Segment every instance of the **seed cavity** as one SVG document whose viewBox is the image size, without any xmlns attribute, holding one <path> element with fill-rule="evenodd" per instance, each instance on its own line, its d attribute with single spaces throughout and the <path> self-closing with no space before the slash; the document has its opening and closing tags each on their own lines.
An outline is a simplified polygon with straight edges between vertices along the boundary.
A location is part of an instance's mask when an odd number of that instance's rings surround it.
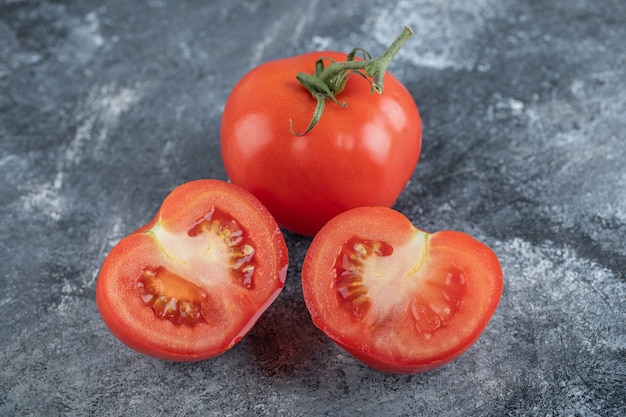
<svg viewBox="0 0 626 417">
<path fill-rule="evenodd" d="M 210 240 L 212 236 L 221 240 L 226 247 L 229 255 L 231 277 L 236 282 L 248 289 L 254 289 L 254 275 L 257 265 L 255 257 L 255 248 L 254 243 L 248 235 L 247 231 L 240 225 L 238 221 L 228 214 L 214 207 L 213 206 L 212 210 L 195 223 L 188 232 L 189 237 L 198 237 L 203 236 Z"/>
<path fill-rule="evenodd" d="M 411 306 L 411 312 L 415 322 L 415 329 L 427 339 L 431 337 L 436 330 L 448 326 L 454 315 L 460 310 L 463 298 L 468 290 L 466 277 L 462 270 L 457 268 L 453 268 L 445 271 L 440 270 L 435 273 L 432 278 L 424 282 L 424 295 L 416 295 Z"/>
<path fill-rule="evenodd" d="M 202 322 L 208 323 L 211 307 L 208 294 L 204 289 L 169 271 L 163 267 L 146 267 L 137 281 L 136 286 L 140 297 L 144 303 L 150 307 L 158 318 L 170 320 L 175 324 L 192 326 Z"/>
<path fill-rule="evenodd" d="M 372 257 L 381 256 L 390 256 L 393 252 L 393 247 L 385 242 L 367 240 L 356 237 L 352 237 L 343 245 L 339 254 L 335 260 L 332 270 L 332 274 L 333 280 L 331 285 L 335 288 L 339 299 L 344 308 L 348 309 L 352 314 L 355 320 L 360 321 L 364 319 L 371 307 L 371 300 L 368 294 L 368 289 L 364 282 L 364 269 L 365 263 Z"/>
</svg>

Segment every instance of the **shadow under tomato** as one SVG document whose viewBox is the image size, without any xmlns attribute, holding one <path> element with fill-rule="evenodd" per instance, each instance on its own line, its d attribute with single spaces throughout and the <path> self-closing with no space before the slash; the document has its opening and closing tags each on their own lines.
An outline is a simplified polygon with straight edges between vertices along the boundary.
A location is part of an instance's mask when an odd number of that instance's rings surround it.
<svg viewBox="0 0 626 417">
<path fill-rule="evenodd" d="M 260 371 L 266 376 L 290 376 L 298 374 L 315 365 L 316 358 L 320 359 L 320 351 L 328 349 L 328 342 L 313 324 L 302 299 L 291 299 L 279 297 L 276 301 L 263 315 L 244 339 Z"/>
</svg>

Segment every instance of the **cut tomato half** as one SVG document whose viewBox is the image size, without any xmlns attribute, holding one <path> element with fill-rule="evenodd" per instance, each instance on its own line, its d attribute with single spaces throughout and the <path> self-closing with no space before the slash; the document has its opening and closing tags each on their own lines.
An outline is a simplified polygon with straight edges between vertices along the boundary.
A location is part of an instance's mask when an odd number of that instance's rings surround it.
<svg viewBox="0 0 626 417">
<path fill-rule="evenodd" d="M 287 249 L 281 232 L 271 215 L 257 199 L 239 187 L 219 180 L 198 180 L 181 185 L 171 192 L 152 221 L 121 241 L 110 251 L 101 268 L 96 285 L 96 302 L 102 318 L 113 334 L 130 347 L 144 354 L 167 360 L 192 361 L 210 358 L 225 352 L 242 339 L 278 295 L 284 286 L 288 263 Z"/>
<path fill-rule="evenodd" d="M 431 370 L 451 361 L 463 353 L 477 340 L 497 308 L 503 288 L 502 270 L 498 259 L 492 250 L 467 234 L 451 231 L 429 234 L 414 227 L 403 214 L 385 207 L 364 207 L 353 209 L 339 215 L 326 224 L 314 238 L 303 263 L 302 280 L 304 298 L 314 323 L 335 342 L 355 357 L 373 368 L 392 373 L 416 373 Z"/>
</svg>

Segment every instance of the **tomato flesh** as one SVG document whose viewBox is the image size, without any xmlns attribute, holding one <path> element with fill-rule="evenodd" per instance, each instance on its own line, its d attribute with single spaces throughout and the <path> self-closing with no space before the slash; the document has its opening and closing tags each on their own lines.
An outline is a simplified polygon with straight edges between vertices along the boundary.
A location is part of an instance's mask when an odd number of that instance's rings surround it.
<svg viewBox="0 0 626 417">
<path fill-rule="evenodd" d="M 418 296 L 417 294 L 411 304 L 411 313 L 414 320 L 417 332 L 425 338 L 429 338 L 433 336 L 434 332 L 443 327 L 448 326 L 453 317 L 459 310 L 464 296 L 467 292 L 467 284 L 465 274 L 460 270 L 452 267 L 447 271 L 442 271 L 442 273 L 433 275 L 434 279 L 423 282 Z"/>
<path fill-rule="evenodd" d="M 494 313 L 500 298 L 503 284 L 501 267 L 495 254 L 486 246 L 466 234 L 450 231 L 428 234 L 416 228 L 400 213 L 385 207 L 365 207 L 349 210 L 330 221 L 314 238 L 303 265 L 302 276 L 304 299 L 315 324 L 334 341 L 364 363 L 384 371 L 398 373 L 412 373 L 428 371 L 449 362 L 467 350 L 478 338 Z"/>
<path fill-rule="evenodd" d="M 179 186 L 166 198 L 153 221 L 120 241 L 111 251 L 103 263 L 97 282 L 96 301 L 104 321 L 115 336 L 135 350 L 158 358 L 181 361 L 203 360 L 220 354 L 233 347 L 246 334 L 283 289 L 287 268 L 287 249 L 279 228 L 269 213 L 255 197 L 239 187 L 218 180 L 198 180 Z"/>
</svg>

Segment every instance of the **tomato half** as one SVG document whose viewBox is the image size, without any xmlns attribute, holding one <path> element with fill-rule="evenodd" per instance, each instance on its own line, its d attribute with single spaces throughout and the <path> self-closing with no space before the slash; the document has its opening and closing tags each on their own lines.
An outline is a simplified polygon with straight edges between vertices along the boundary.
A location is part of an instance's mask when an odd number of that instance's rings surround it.
<svg viewBox="0 0 626 417">
<path fill-rule="evenodd" d="M 363 207 L 347 211 L 328 222 L 314 238 L 305 258 L 302 273 L 302 283 L 305 302 L 315 324 L 336 343 L 355 357 L 373 368 L 392 373 L 417 373 L 434 369 L 458 357 L 477 340 L 497 308 L 503 287 L 502 271 L 497 257 L 488 247 L 465 233 L 446 231 L 430 234 L 415 228 L 403 214 L 385 207 Z"/>
<path fill-rule="evenodd" d="M 113 334 L 128 346 L 142 353 L 166 360 L 187 361 L 201 360 L 219 355 L 235 345 L 245 335 L 278 295 L 284 286 L 288 261 L 286 245 L 277 224 L 259 201 L 240 187 L 217 180 L 198 180 L 181 185 L 170 193 L 151 222 L 123 239 L 110 251 L 101 268 L 96 285 L 96 302 L 102 318 Z"/>
<path fill-rule="evenodd" d="M 421 148 L 422 125 L 417 107 L 410 93 L 392 74 L 384 73 L 384 94 L 372 94 L 369 81 L 357 75 L 350 75 L 344 89 L 336 98 L 347 107 L 328 101 L 318 124 L 304 136 L 297 136 L 290 129 L 290 119 L 296 132 L 305 131 L 316 107 L 316 100 L 296 79 L 298 72 L 311 72 L 321 56 L 344 62 L 347 54 L 323 51 L 277 60 L 260 65 L 243 77 L 233 89 L 225 105 L 221 126 L 221 150 L 226 171 L 231 181 L 254 194 L 269 210 L 280 225 L 299 234 L 313 235 L 329 220 L 339 213 L 354 207 L 378 205 L 391 207 L 410 178 L 417 164 Z"/>
</svg>

